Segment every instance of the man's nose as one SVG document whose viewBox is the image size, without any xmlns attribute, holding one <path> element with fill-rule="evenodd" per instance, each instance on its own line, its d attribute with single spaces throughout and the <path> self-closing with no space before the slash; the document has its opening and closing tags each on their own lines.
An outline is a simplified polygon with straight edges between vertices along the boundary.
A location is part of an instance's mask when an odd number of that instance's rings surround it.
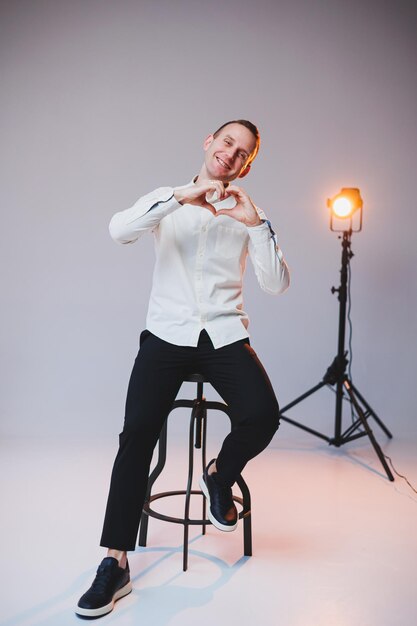
<svg viewBox="0 0 417 626">
<path fill-rule="evenodd" d="M 226 152 L 227 155 L 230 160 L 233 161 L 235 160 L 237 155 L 237 151 L 235 150 L 231 147 Z"/>
</svg>

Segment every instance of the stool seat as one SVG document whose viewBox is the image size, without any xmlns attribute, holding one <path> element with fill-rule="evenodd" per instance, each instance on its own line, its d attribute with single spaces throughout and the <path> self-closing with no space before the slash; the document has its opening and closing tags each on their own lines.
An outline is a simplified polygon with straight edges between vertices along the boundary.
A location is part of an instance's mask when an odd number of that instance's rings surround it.
<svg viewBox="0 0 417 626">
<path fill-rule="evenodd" d="M 147 490 L 140 523 L 139 536 L 139 546 L 146 546 L 149 516 L 168 522 L 184 525 L 183 562 L 183 570 L 186 571 L 188 566 L 188 537 L 190 525 L 201 525 L 203 536 L 206 532 L 206 526 L 211 524 L 206 515 L 206 499 L 201 490 L 192 490 L 194 459 L 194 448 L 201 449 L 201 466 L 203 472 L 207 465 L 206 452 L 207 428 L 207 410 L 217 410 L 223 412 L 231 419 L 229 408 L 225 402 L 206 400 L 203 394 L 203 385 L 208 382 L 205 376 L 199 372 L 195 372 L 184 377 L 183 382 L 192 382 L 197 383 L 197 396 L 194 400 L 186 399 L 176 399 L 173 404 L 170 413 L 177 408 L 192 408 L 190 420 L 188 452 L 189 456 L 187 486 L 186 490 L 177 490 L 154 494 L 151 493 L 153 485 L 165 466 L 167 450 L 167 418 L 161 431 L 158 444 L 158 459 L 155 467 L 149 476 Z M 251 501 L 249 489 L 241 474 L 236 481 L 243 497 L 233 496 L 234 501 L 240 505 L 239 519 L 243 519 L 244 556 L 252 556 L 251 507 Z M 185 504 L 184 517 L 180 518 L 162 514 L 151 508 L 151 502 L 170 496 L 184 496 Z M 191 495 L 197 495 L 202 497 L 202 517 L 198 519 L 191 519 L 189 515 Z"/>
<path fill-rule="evenodd" d="M 191 374 L 184 377 L 184 381 L 182 382 L 192 382 L 201 383 L 208 382 L 207 380 L 202 374 L 198 373 L 193 373 L 195 374 Z"/>
</svg>

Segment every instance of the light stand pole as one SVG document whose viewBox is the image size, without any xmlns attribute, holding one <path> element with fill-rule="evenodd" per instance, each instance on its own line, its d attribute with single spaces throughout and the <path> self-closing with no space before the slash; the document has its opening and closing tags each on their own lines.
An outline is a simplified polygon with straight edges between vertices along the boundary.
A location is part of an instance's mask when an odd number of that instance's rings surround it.
<svg viewBox="0 0 417 626">
<path fill-rule="evenodd" d="M 332 293 L 338 292 L 339 308 L 338 351 L 336 356 L 320 382 L 281 409 L 281 419 L 327 441 L 331 445 L 338 447 L 344 444 L 364 436 L 368 437 L 390 481 L 394 481 L 394 477 L 388 465 L 381 449 L 370 427 L 368 420 L 371 416 L 388 437 L 392 439 L 392 434 L 383 423 L 350 380 L 346 372 L 348 362 L 345 347 L 346 313 L 348 273 L 348 267 L 352 256 L 351 247 L 351 239 L 352 229 L 343 231 L 342 245 L 341 272 L 341 282 L 338 288 L 332 287 Z M 336 385 L 335 423 L 334 436 L 330 437 L 287 417 L 284 413 L 326 385 Z M 348 401 L 356 414 L 356 418 L 346 430 L 342 433 L 342 415 L 344 398 Z"/>
</svg>

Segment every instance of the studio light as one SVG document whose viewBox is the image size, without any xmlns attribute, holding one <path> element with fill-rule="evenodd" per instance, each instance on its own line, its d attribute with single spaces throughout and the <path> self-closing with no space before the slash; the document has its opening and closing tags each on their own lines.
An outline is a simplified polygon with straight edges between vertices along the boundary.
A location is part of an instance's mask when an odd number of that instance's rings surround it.
<svg viewBox="0 0 417 626">
<path fill-rule="evenodd" d="M 362 228 L 362 217 L 363 201 L 358 188 L 342 188 L 340 192 L 332 198 L 327 200 L 327 205 L 330 210 L 330 229 L 335 232 L 343 232 L 347 231 L 354 232 L 359 232 Z"/>
<path fill-rule="evenodd" d="M 352 257 L 351 242 L 352 233 L 360 231 L 362 227 L 362 218 L 363 202 L 358 188 L 342 188 L 340 192 L 326 202 L 330 210 L 330 227 L 332 231 L 344 233 L 338 236 L 341 241 L 342 248 L 340 278 L 340 286 L 330 288 L 333 294 L 338 294 L 339 308 L 338 350 L 336 355 L 319 383 L 305 392 L 280 410 L 281 419 L 318 437 L 337 447 L 362 437 L 368 437 L 389 479 L 393 482 L 394 478 L 370 425 L 370 417 L 381 428 L 388 438 L 393 438 L 391 433 L 353 383 L 349 364 L 352 359 L 351 334 L 349 340 L 349 350 L 345 350 L 345 336 L 347 316 L 351 332 L 352 324 L 349 315 L 351 302 L 350 291 L 350 279 L 351 275 L 350 262 Z M 332 388 L 335 393 L 335 423 L 333 436 L 322 433 L 285 415 L 287 411 L 326 386 Z M 351 422 L 345 429 L 342 425 L 343 404 L 350 405 Z"/>
</svg>

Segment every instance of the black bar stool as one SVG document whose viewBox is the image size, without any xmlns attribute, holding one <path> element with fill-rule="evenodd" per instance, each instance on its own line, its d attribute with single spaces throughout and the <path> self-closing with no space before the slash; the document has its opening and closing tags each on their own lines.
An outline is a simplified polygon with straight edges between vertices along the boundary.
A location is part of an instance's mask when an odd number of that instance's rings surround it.
<svg viewBox="0 0 417 626">
<path fill-rule="evenodd" d="M 156 465 L 149 477 L 146 496 L 140 523 L 139 538 L 138 546 L 146 546 L 149 516 L 168 522 L 184 525 L 183 554 L 183 571 L 187 571 L 188 563 L 188 541 L 190 525 L 201 525 L 203 536 L 206 532 L 206 525 L 211 523 L 206 516 L 206 499 L 200 490 L 192 490 L 192 486 L 194 462 L 194 447 L 201 450 L 202 471 L 207 466 L 206 453 L 207 409 L 213 409 L 221 411 L 230 417 L 228 406 L 224 402 L 208 401 L 203 395 L 203 385 L 207 381 L 201 374 L 197 373 L 184 378 L 184 382 L 197 382 L 197 396 L 194 400 L 182 399 L 175 399 L 171 411 L 177 408 L 184 407 L 192 409 L 190 421 L 189 436 L 189 457 L 187 489 L 183 490 L 169 491 L 151 495 L 153 485 L 165 466 L 167 449 L 167 418 L 160 435 L 158 447 L 158 457 Z M 234 501 L 242 507 L 239 513 L 239 519 L 243 519 L 244 556 L 252 556 L 251 507 L 250 491 L 241 474 L 236 481 L 243 497 L 233 496 Z M 158 499 L 180 495 L 185 496 L 185 502 L 184 517 L 180 518 L 165 515 L 152 509 L 151 504 Z M 189 515 L 191 495 L 200 495 L 202 499 L 202 519 L 191 519 Z"/>
</svg>

